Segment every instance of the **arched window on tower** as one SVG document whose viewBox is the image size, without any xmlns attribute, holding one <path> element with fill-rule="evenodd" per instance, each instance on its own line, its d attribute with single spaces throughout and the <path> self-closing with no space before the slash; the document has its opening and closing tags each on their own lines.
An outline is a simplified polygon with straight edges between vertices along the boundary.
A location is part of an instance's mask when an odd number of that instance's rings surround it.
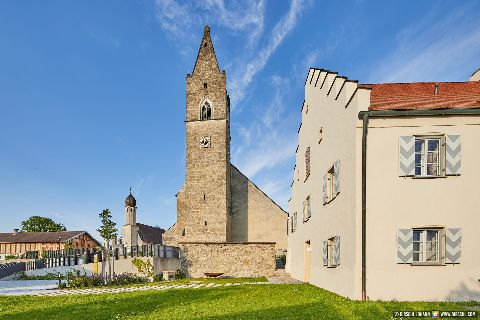
<svg viewBox="0 0 480 320">
<path fill-rule="evenodd" d="M 210 120 L 212 117 L 212 110 L 210 104 L 207 102 L 205 102 L 202 106 L 200 112 L 200 120 Z"/>
</svg>

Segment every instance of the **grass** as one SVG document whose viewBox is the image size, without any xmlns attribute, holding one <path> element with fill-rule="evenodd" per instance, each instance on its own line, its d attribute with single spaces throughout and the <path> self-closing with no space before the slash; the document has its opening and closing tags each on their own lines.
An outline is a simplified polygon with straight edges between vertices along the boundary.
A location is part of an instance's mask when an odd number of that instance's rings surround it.
<svg viewBox="0 0 480 320">
<path fill-rule="evenodd" d="M 415 302 L 366 302 L 352 301 L 322 289 L 306 284 L 290 284 L 288 285 L 250 285 L 227 287 L 157 291 L 146 291 L 127 293 L 92 295 L 76 295 L 53 297 L 0 297 L 0 319 L 90 319 L 207 319 L 211 320 L 232 319 L 392 319 L 392 310 L 465 310 L 465 305 L 479 305 L 480 303 L 437 303 Z"/>
</svg>

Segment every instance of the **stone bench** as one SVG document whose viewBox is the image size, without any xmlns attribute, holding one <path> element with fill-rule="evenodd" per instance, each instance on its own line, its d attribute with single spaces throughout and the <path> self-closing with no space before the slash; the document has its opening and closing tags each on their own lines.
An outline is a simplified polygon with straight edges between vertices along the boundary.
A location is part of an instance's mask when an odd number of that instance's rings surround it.
<svg viewBox="0 0 480 320">
<path fill-rule="evenodd" d="M 175 279 L 175 275 L 176 271 L 169 270 L 165 270 L 162 272 L 163 276 L 163 280 L 173 280 Z"/>
</svg>

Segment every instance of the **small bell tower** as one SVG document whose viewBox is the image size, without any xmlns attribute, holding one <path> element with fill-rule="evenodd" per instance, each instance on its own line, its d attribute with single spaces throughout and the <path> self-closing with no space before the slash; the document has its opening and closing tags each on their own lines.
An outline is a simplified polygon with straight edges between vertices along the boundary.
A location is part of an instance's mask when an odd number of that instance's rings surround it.
<svg viewBox="0 0 480 320">
<path fill-rule="evenodd" d="M 122 228 L 122 235 L 123 244 L 128 247 L 129 246 L 136 246 L 138 243 L 138 227 L 136 224 L 136 200 L 132 194 L 130 187 L 130 192 L 125 201 L 125 224 Z"/>
</svg>

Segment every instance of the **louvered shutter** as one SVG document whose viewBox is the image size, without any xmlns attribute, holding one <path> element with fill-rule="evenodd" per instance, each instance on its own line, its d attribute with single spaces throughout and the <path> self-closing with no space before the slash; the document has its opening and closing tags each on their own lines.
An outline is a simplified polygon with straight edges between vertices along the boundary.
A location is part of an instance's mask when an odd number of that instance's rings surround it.
<svg viewBox="0 0 480 320">
<path fill-rule="evenodd" d="M 340 263 L 340 236 L 335 236 L 334 239 L 333 257 L 333 261 L 335 266 L 338 266 Z"/>
<path fill-rule="evenodd" d="M 414 136 L 399 136 L 399 176 L 413 176 L 415 173 L 415 140 Z"/>
<path fill-rule="evenodd" d="M 322 252 L 323 256 L 322 257 L 323 264 L 324 266 L 328 266 L 328 245 L 327 241 L 323 241 L 323 245 Z"/>
<path fill-rule="evenodd" d="M 460 228 L 446 228 L 446 237 L 445 241 L 446 245 L 445 252 L 446 263 L 456 264 L 460 263 L 461 255 L 461 251 L 462 229 Z"/>
<path fill-rule="evenodd" d="M 446 175 L 461 175 L 461 135 L 447 135 L 445 138 L 446 147 L 445 148 L 445 153 L 446 157 L 445 162 Z"/>
<path fill-rule="evenodd" d="M 397 232 L 397 263 L 412 263 L 413 259 L 413 229 L 399 229 Z"/>
<path fill-rule="evenodd" d="M 324 175 L 323 180 L 323 188 L 322 186 L 323 194 L 323 204 L 326 204 L 328 202 L 327 189 L 327 175 Z"/>
<path fill-rule="evenodd" d="M 333 193 L 334 197 L 340 192 L 340 188 L 339 184 L 340 180 L 339 178 L 340 168 L 340 160 L 336 160 L 334 164 L 334 177 L 333 175 L 334 183 L 334 188 Z"/>
</svg>

